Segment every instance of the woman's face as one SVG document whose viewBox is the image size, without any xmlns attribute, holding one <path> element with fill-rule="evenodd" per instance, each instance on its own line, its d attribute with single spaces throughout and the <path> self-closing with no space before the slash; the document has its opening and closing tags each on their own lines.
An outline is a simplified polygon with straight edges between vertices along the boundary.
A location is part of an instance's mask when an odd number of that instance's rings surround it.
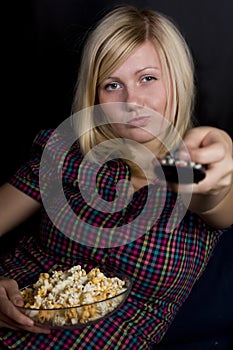
<svg viewBox="0 0 233 350">
<path fill-rule="evenodd" d="M 167 97 L 165 83 L 158 54 L 154 46 L 150 41 L 147 41 L 135 50 L 131 56 L 101 84 L 98 90 L 99 103 L 102 104 L 110 103 L 114 106 L 121 106 L 121 110 L 125 109 L 124 117 L 122 120 L 122 113 L 117 113 L 115 107 L 115 113 L 107 113 L 113 128 L 121 137 L 129 138 L 142 143 L 146 143 L 155 139 L 154 127 L 159 127 L 155 125 L 159 123 L 154 116 L 158 114 L 164 116 L 167 103 Z M 154 113 L 150 113 L 151 109 Z"/>
</svg>

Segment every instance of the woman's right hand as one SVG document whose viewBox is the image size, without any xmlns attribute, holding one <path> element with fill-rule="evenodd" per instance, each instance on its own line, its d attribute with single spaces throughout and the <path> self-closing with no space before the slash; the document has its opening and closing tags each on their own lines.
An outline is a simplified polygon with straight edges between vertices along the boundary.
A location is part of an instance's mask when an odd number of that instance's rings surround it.
<svg viewBox="0 0 233 350">
<path fill-rule="evenodd" d="M 17 282 L 15 280 L 6 278 L 4 277 L 0 277 L 0 328 L 9 328 L 15 330 L 22 330 L 30 332 L 38 333 L 42 333 L 49 334 L 50 332 L 50 328 L 42 327 L 35 325 L 33 321 L 28 317 L 18 310 L 16 306 L 23 306 L 24 304 L 23 300 L 20 293 Z"/>
</svg>

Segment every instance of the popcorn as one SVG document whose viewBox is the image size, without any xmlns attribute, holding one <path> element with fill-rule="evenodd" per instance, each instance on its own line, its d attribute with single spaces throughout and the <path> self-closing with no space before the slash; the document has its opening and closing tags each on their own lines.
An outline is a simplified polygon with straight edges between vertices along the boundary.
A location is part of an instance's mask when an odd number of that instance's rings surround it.
<svg viewBox="0 0 233 350">
<path fill-rule="evenodd" d="M 25 313 L 39 323 L 48 323 L 57 326 L 66 326 L 85 323 L 97 319 L 106 315 L 118 306 L 124 298 L 123 294 L 127 289 L 124 281 L 117 277 L 108 277 L 98 268 L 93 268 L 87 273 L 79 264 L 65 271 L 53 271 L 51 275 L 47 273 L 41 273 L 37 282 L 31 288 L 27 287 L 21 291 L 22 296 L 25 303 L 24 308 L 27 309 Z M 118 295 L 120 296 L 113 299 L 109 299 Z"/>
</svg>

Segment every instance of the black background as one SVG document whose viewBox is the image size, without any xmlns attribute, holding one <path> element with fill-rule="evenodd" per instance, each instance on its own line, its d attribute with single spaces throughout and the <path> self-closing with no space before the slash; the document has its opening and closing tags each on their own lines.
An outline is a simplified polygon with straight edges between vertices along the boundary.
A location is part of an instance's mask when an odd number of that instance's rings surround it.
<svg viewBox="0 0 233 350">
<path fill-rule="evenodd" d="M 31 144 L 37 132 L 44 128 L 55 128 L 65 119 L 70 116 L 70 109 L 84 35 L 90 26 L 114 5 L 124 3 L 120 1 L 64 0 L 8 0 L 7 5 L 1 5 L 2 23 L 1 58 L 2 80 L 1 98 L 0 157 L 1 163 L 0 183 L 6 181 L 22 162 L 27 159 Z M 141 7 L 151 7 L 173 18 L 188 42 L 195 60 L 198 91 L 195 115 L 201 125 L 210 125 L 223 128 L 233 137 L 232 113 L 233 109 L 233 20 L 233 0 L 182 0 L 178 1 L 172 0 L 124 1 Z M 214 255 L 204 274 L 195 286 L 191 294 L 179 313 L 160 346 L 155 348 L 163 350 L 204 350 L 215 349 L 228 350 L 233 349 L 233 300 L 232 296 L 233 284 L 233 257 L 232 253 L 233 239 L 233 229 L 223 235 Z M 1 250 L 6 249 L 1 238 Z M 6 241 L 8 246 L 10 241 Z"/>
<path fill-rule="evenodd" d="M 233 136 L 232 116 L 233 104 L 233 72 L 232 68 L 233 56 L 233 24 L 232 20 L 233 10 L 233 2 L 229 0 L 178 1 L 168 0 L 121 1 L 61 0 L 45 0 L 9 1 L 7 6 L 1 10 L 4 21 L 2 48 L 2 113 L 0 135 L 1 165 L 0 182 L 6 181 L 8 178 L 27 157 L 33 139 L 38 131 L 43 128 L 57 127 L 61 121 L 70 116 L 70 109 L 77 72 L 81 48 L 84 36 L 89 27 L 113 6 L 126 3 L 143 7 L 151 7 L 173 18 L 188 42 L 195 60 L 196 70 L 196 79 L 198 88 L 196 110 L 196 117 L 201 125 L 207 124 L 225 129 Z"/>
</svg>

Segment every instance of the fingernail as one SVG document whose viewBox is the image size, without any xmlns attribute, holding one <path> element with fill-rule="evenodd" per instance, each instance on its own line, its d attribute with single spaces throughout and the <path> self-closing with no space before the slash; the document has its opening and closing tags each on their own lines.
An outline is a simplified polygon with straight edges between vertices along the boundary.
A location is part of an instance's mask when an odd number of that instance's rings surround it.
<svg viewBox="0 0 233 350">
<path fill-rule="evenodd" d="M 23 300 L 19 298 L 17 298 L 16 300 L 15 298 L 14 304 L 17 306 L 23 306 L 24 304 Z"/>
<path fill-rule="evenodd" d="M 29 319 L 27 319 L 25 323 L 27 326 L 33 326 L 34 324 L 33 320 Z"/>
</svg>

